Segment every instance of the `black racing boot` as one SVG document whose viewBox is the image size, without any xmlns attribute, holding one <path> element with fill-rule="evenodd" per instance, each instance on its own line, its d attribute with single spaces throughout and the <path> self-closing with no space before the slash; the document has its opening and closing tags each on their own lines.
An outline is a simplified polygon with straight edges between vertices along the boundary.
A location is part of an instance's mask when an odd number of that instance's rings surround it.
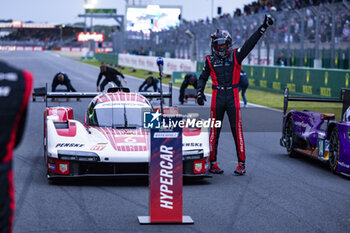
<svg viewBox="0 0 350 233">
<path fill-rule="evenodd" d="M 235 171 L 234 172 L 235 174 L 240 175 L 244 175 L 246 173 L 245 164 L 244 162 L 239 162 L 238 166 L 237 166 Z"/>
<path fill-rule="evenodd" d="M 220 168 L 218 165 L 220 163 L 216 162 L 212 162 L 214 163 L 211 163 L 211 166 L 209 170 L 210 173 L 218 174 L 222 174 L 224 171 L 221 169 Z"/>
</svg>

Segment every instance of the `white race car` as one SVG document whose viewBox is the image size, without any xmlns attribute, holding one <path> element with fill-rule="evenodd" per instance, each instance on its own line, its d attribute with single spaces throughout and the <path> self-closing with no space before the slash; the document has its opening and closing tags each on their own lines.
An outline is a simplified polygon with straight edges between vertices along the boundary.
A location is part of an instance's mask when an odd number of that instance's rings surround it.
<svg viewBox="0 0 350 233">
<path fill-rule="evenodd" d="M 47 107 L 44 113 L 45 124 L 44 129 L 44 147 L 48 178 L 63 177 L 98 176 L 141 175 L 148 175 L 148 166 L 150 158 L 150 129 L 143 129 L 143 113 L 155 110 L 144 95 L 136 93 L 116 92 L 112 93 L 101 93 L 94 97 L 88 107 L 83 124 L 73 118 L 73 109 L 69 107 Z M 183 170 L 184 176 L 208 176 L 209 162 L 209 143 L 208 130 L 204 128 L 183 128 Z M 164 107 L 164 114 L 178 113 L 178 109 L 174 107 Z"/>
</svg>

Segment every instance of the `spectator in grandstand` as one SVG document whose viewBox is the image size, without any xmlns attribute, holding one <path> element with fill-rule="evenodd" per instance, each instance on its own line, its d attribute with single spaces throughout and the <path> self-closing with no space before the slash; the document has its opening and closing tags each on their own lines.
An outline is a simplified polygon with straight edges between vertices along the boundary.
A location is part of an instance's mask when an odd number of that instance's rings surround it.
<svg viewBox="0 0 350 233">
<path fill-rule="evenodd" d="M 244 107 L 246 107 L 248 102 L 247 101 L 247 97 L 246 99 L 245 93 L 249 85 L 248 79 L 245 71 L 243 70 L 241 70 L 240 74 L 239 87 L 239 91 L 241 91 L 241 95 L 243 99 L 244 105 Z"/>
<path fill-rule="evenodd" d="M 284 56 L 284 53 L 282 52 L 281 51 L 280 56 L 277 60 L 277 65 L 280 66 L 287 66 L 287 60 Z"/>
<path fill-rule="evenodd" d="M 0 127 L 0 191 L 0 232 L 12 232 L 13 220 L 14 220 L 15 202 L 14 179 L 12 166 L 13 160 L 13 149 L 18 146 L 22 138 L 24 130 L 27 112 L 27 108 L 32 88 L 33 80 L 32 74 L 27 71 L 19 70 L 0 61 L 0 71 L 1 75 L 0 82 L 0 104 L 2 108 Z"/>
<path fill-rule="evenodd" d="M 147 90 L 151 87 L 153 87 L 154 91 L 155 92 L 159 92 L 160 89 L 159 82 L 155 77 L 151 76 L 150 76 L 140 85 L 139 90 L 139 92 L 144 92 L 149 91 Z"/>
<path fill-rule="evenodd" d="M 122 87 L 122 85 L 118 77 L 118 76 L 122 76 L 121 77 L 126 84 L 127 82 L 123 74 L 115 69 L 110 67 L 107 67 L 103 62 L 100 66 L 100 72 L 98 77 L 96 87 L 97 85 L 97 91 L 99 92 L 100 90 L 103 91 L 105 86 L 109 83 L 107 82 L 114 82 L 118 87 Z M 105 76 L 105 78 L 102 82 L 100 87 L 99 88 L 99 84 L 103 76 Z"/>
<path fill-rule="evenodd" d="M 186 88 L 190 85 L 192 85 L 196 90 L 197 88 L 197 76 L 194 74 L 189 74 L 191 73 L 185 75 L 187 76 L 184 77 L 184 81 L 183 81 L 181 86 L 180 89 L 179 101 L 182 105 L 184 103 L 185 91 Z"/>
<path fill-rule="evenodd" d="M 76 92 L 76 90 L 72 85 L 70 79 L 69 79 L 67 74 L 60 72 L 54 76 L 52 83 L 52 92 L 55 92 L 58 85 L 65 85 L 67 89 L 67 92 L 72 91 L 72 92 Z"/>
<path fill-rule="evenodd" d="M 346 23 L 343 29 L 343 40 L 345 41 L 349 41 L 350 37 L 348 36 L 350 36 L 349 23 Z"/>
</svg>

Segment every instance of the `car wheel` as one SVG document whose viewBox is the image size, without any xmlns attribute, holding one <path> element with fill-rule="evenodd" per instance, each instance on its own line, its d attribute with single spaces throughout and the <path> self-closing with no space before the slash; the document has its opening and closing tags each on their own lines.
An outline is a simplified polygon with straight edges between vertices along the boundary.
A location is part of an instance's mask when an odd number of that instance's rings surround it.
<svg viewBox="0 0 350 233">
<path fill-rule="evenodd" d="M 286 146 L 287 152 L 290 157 L 296 157 L 296 153 L 294 149 L 295 143 L 295 137 L 294 126 L 294 122 L 292 116 L 290 116 L 287 121 L 285 128 L 285 132 Z"/>
<path fill-rule="evenodd" d="M 332 130 L 329 143 L 329 166 L 332 172 L 335 173 L 337 168 L 339 157 L 339 135 L 337 127 L 336 127 Z"/>
</svg>

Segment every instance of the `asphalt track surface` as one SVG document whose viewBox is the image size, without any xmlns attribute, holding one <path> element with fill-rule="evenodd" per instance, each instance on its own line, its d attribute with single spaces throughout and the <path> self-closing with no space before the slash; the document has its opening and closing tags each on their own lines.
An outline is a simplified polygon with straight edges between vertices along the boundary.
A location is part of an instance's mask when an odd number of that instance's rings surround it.
<svg viewBox="0 0 350 233">
<path fill-rule="evenodd" d="M 226 128 L 220 138 L 218 159 L 226 173 L 201 180 L 185 180 L 183 194 L 183 213 L 192 217 L 195 225 L 138 225 L 137 216 L 148 215 L 148 207 L 149 191 L 147 178 L 79 179 L 51 185 L 45 175 L 45 167 L 43 155 L 43 112 L 46 105 L 42 102 L 30 102 L 26 131 L 20 147 L 15 151 L 14 160 L 16 199 L 16 208 L 14 232 L 189 232 L 350 232 L 350 179 L 332 174 L 325 165 L 312 159 L 303 157 L 289 158 L 284 149 L 279 146 L 282 113 L 278 111 L 251 107 L 242 110 L 247 156 L 247 174 L 241 177 L 232 175 L 237 162 L 232 136 Z M 35 75 L 34 87 L 39 87 L 51 82 L 52 78 L 56 72 L 61 71 L 68 73 L 74 87 L 79 91 L 95 91 L 95 83 L 99 70 L 95 67 L 81 63 L 47 52 L 2 52 L 0 58 L 17 67 L 29 70 Z M 52 105 L 66 105 L 74 107 L 75 119 L 82 120 L 88 100 L 82 102 L 58 103 L 48 103 Z M 188 112 L 201 111 L 204 117 L 208 115 L 208 108 L 198 108 L 192 103 L 188 103 L 183 110 Z M 127 76 L 129 88 L 136 90 L 141 81 Z M 177 93 L 175 93 L 174 103 L 177 103 Z"/>
</svg>

